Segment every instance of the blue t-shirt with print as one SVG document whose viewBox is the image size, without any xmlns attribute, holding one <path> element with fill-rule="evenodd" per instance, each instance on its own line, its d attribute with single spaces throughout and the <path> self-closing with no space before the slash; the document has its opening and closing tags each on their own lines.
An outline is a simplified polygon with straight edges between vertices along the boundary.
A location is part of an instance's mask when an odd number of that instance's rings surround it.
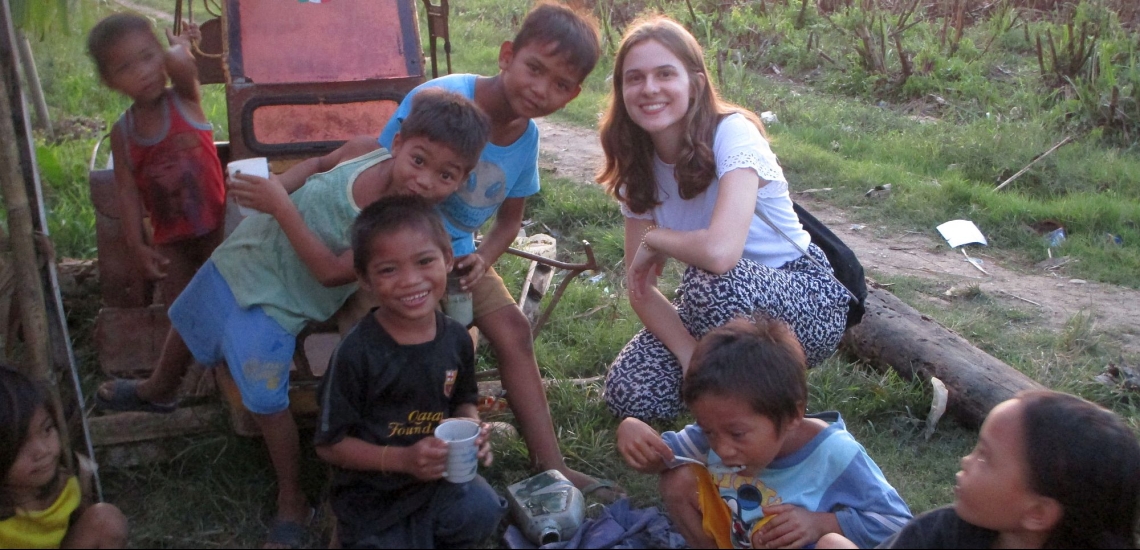
<svg viewBox="0 0 1140 550">
<path fill-rule="evenodd" d="M 476 167 L 464 184 L 438 207 L 451 238 L 455 256 L 461 256 L 475 252 L 473 235 L 497 210 L 506 198 L 526 197 L 539 192 L 539 176 L 537 166 L 539 146 L 537 125 L 531 120 L 524 134 L 508 147 L 487 143 Z M 474 100 L 477 74 L 455 74 L 434 79 L 415 88 L 406 96 L 388 122 L 378 139 L 382 147 L 389 148 L 393 138 L 411 109 L 412 99 L 420 90 L 428 88 L 441 88 Z"/>
</svg>

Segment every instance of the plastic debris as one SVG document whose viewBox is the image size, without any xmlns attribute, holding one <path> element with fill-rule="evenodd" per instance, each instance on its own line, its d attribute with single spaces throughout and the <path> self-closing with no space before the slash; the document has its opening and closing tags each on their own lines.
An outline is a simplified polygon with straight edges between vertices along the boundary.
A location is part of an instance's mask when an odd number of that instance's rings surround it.
<svg viewBox="0 0 1140 550">
<path fill-rule="evenodd" d="M 933 393 L 932 406 L 927 418 L 924 436 L 927 441 L 931 438 L 935 431 L 938 423 L 941 418 L 945 413 L 948 401 L 948 391 L 944 383 L 936 377 L 931 377 L 930 381 L 932 386 Z"/>
<path fill-rule="evenodd" d="M 1109 233 L 1105 233 L 1106 241 L 1110 244 L 1118 245 L 1123 245 L 1123 240 L 1122 236 Z"/>
<path fill-rule="evenodd" d="M 1045 236 L 1049 243 L 1049 247 L 1057 247 L 1066 240 L 1066 234 L 1064 228 L 1060 227 L 1046 234 Z"/>
<path fill-rule="evenodd" d="M 765 125 L 779 124 L 778 116 L 774 112 L 770 111 L 765 111 L 760 114 L 760 118 Z"/>
<path fill-rule="evenodd" d="M 876 186 L 865 193 L 865 197 L 874 198 L 880 198 L 889 195 L 891 191 L 891 183 Z"/>
<path fill-rule="evenodd" d="M 972 222 L 967 220 L 953 220 L 940 225 L 936 228 L 953 249 L 966 244 L 980 244 L 988 246 L 988 242 L 976 225 Z"/>
</svg>

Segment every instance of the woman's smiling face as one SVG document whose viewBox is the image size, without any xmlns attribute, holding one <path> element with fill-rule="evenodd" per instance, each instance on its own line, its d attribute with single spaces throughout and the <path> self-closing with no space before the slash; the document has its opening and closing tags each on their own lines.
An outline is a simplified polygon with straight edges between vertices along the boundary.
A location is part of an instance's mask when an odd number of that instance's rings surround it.
<svg viewBox="0 0 1140 550">
<path fill-rule="evenodd" d="M 621 74 L 623 102 L 632 121 L 653 137 L 655 142 L 664 137 L 679 137 L 684 129 L 684 120 L 691 104 L 691 78 L 681 59 L 657 40 L 649 39 L 631 47 L 624 60 Z"/>
</svg>

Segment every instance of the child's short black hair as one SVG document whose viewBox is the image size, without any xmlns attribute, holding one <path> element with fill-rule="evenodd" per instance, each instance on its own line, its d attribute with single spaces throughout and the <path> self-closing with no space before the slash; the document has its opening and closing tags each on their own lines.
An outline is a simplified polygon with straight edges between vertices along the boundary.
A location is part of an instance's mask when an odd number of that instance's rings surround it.
<svg viewBox="0 0 1140 550">
<path fill-rule="evenodd" d="M 579 82 L 583 81 L 594 68 L 601 54 L 600 37 L 597 19 L 590 13 L 582 11 L 548 0 L 542 0 L 535 5 L 526 16 L 512 43 L 515 52 L 530 44 L 556 44 L 557 51 L 563 55 L 568 63 L 580 71 Z"/>
<path fill-rule="evenodd" d="M 46 395 L 41 386 L 22 373 L 0 362 L 0 520 L 10 518 L 14 512 L 15 503 L 10 502 L 10 498 L 3 486 L 9 472 L 14 465 L 28 435 L 32 420 L 38 408 L 48 404 Z"/>
<path fill-rule="evenodd" d="M 1061 520 L 1050 533 L 1044 548 L 1134 548 L 1134 530 L 1140 508 L 1140 446 L 1134 433 L 1117 414 L 1076 396 L 1058 392 L 1041 390 L 1020 392 L 1014 397 L 1022 403 L 1028 483 L 1033 492 L 1054 499 L 1064 510 Z"/>
<path fill-rule="evenodd" d="M 490 131 L 490 122 L 486 114 L 471 101 L 459 94 L 436 88 L 426 88 L 416 93 L 412 100 L 412 108 L 401 124 L 399 131 L 402 140 L 421 136 L 433 142 L 448 146 L 466 162 L 468 171 L 474 168 L 489 137 Z"/>
<path fill-rule="evenodd" d="M 365 274 L 371 258 L 371 242 L 380 235 L 389 235 L 405 228 L 410 228 L 420 231 L 440 247 L 447 259 L 452 257 L 451 239 L 432 203 L 424 198 L 413 195 L 382 198 L 364 208 L 354 222 L 351 229 L 351 244 L 353 252 L 354 268 L 358 274 Z"/>
<path fill-rule="evenodd" d="M 133 32 L 144 32 L 154 36 L 154 30 L 149 20 L 141 16 L 129 13 L 115 13 L 101 20 L 90 31 L 87 42 L 87 49 L 88 53 L 94 61 L 101 76 L 106 76 L 106 56 L 108 51 L 120 38 Z"/>
<path fill-rule="evenodd" d="M 773 421 L 781 432 L 789 422 L 798 418 L 807 401 L 806 361 L 802 346 L 790 328 L 782 321 L 765 316 L 759 316 L 753 319 L 739 318 L 708 332 L 700 341 L 692 356 L 689 369 L 683 382 L 682 395 L 685 404 L 691 406 L 700 397 L 707 395 L 739 398 L 750 404 L 754 412 Z"/>
</svg>

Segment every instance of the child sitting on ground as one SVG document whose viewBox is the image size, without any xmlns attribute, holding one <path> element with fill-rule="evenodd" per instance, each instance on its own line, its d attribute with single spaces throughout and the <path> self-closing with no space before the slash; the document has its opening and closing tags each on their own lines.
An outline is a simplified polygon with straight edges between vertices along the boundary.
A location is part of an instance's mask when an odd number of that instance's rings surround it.
<svg viewBox="0 0 1140 550">
<path fill-rule="evenodd" d="M 451 239 L 462 289 L 472 293 L 473 323 L 491 344 L 510 405 L 536 470 L 557 469 L 584 492 L 610 501 L 618 496 L 611 483 L 601 482 L 568 467 L 560 450 L 534 350 L 531 326 L 493 266 L 518 235 L 524 215 L 526 198 L 539 191 L 539 131 L 532 119 L 547 116 L 563 108 L 579 94 L 581 86 L 601 55 L 597 22 L 588 14 L 551 1 L 541 1 L 528 12 L 513 40 L 500 45 L 497 75 L 454 74 L 434 79 L 412 90 L 388 122 L 377 140 L 385 147 L 400 130 L 411 101 L 426 90 L 441 88 L 469 97 L 491 117 L 491 137 L 472 176 L 438 207 Z M 476 249 L 473 235 L 491 217 L 495 219 Z"/>
<path fill-rule="evenodd" d="M 175 410 L 178 387 L 191 357 L 205 366 L 225 362 L 247 409 L 252 412 L 266 442 L 278 481 L 278 514 L 268 534 L 269 545 L 298 546 L 313 513 L 299 485 L 299 433 L 289 408 L 289 374 L 297 335 L 307 322 L 328 320 L 356 289 L 353 253 L 349 241 L 350 226 L 362 208 L 388 195 L 418 195 L 437 203 L 454 191 L 475 165 L 489 133 L 487 117 L 467 98 L 440 91 L 418 98 L 408 121 L 388 152 L 367 139 L 353 141 L 324 157 L 305 161 L 281 175 L 264 178 L 242 174 L 230 179 L 230 190 L 237 202 L 264 212 L 246 218 L 213 254 L 169 311 L 172 326 L 156 370 L 145 381 L 115 380 L 101 386 L 96 403 L 103 409 L 166 412 Z"/>
<path fill-rule="evenodd" d="M 196 24 L 183 23 L 181 36 L 165 31 L 171 47 L 163 50 L 148 20 L 133 14 L 114 14 L 100 21 L 89 33 L 88 50 L 105 85 L 130 97 L 133 103 L 112 127 L 111 138 L 116 189 L 125 242 L 146 278 L 158 281 L 156 303 L 171 305 L 223 238 L 225 190 L 222 169 L 213 140 L 213 130 L 201 107 L 201 92 L 190 42 L 201 36 Z M 153 247 L 144 235 L 142 204 L 149 213 Z M 166 87 L 168 77 L 172 86 Z"/>
<path fill-rule="evenodd" d="M 127 541 L 127 520 L 115 506 L 104 503 L 93 504 L 81 494 L 81 485 L 78 477 L 65 471 L 61 463 L 60 436 L 43 390 L 26 376 L 6 366 L 0 365 L 0 470 L 4 473 L 3 484 L 0 488 L 0 548 L 123 548 Z"/>
<path fill-rule="evenodd" d="M 1135 548 L 1135 529 L 1140 511 L 1140 444 L 1132 430 L 1117 414 L 1078 397 L 1053 391 L 1026 391 L 996 406 L 983 422 L 975 449 L 961 460 L 961 469 L 956 476 L 954 504 L 923 513 L 880 547 L 890 548 Z M 852 547 L 851 542 L 833 538 L 820 542 L 833 548 Z"/>
<path fill-rule="evenodd" d="M 351 232 L 355 266 L 361 288 L 369 290 L 379 304 L 348 333 L 335 352 L 320 389 L 321 413 L 314 439 L 318 456 L 333 465 L 331 501 L 337 517 L 337 537 L 344 548 L 370 547 L 413 548 L 451 547 L 473 548 L 495 532 L 506 505 L 482 477 L 460 484 L 443 481 L 448 445 L 431 434 L 447 418 L 478 418 L 473 344 L 464 326 L 437 311 L 453 261 L 450 240 L 431 204 L 421 198 L 403 197 L 380 200 L 362 211 Z M 485 467 L 492 462 L 486 424 L 475 444 Z"/>
<path fill-rule="evenodd" d="M 811 546 L 827 533 L 840 533 L 866 547 L 874 546 L 899 530 L 912 517 L 909 509 L 859 443 L 847 431 L 837 411 L 804 416 L 807 403 L 806 362 L 804 352 L 790 329 L 781 321 L 762 317 L 753 321 L 738 319 L 713 330 L 700 340 L 683 383 L 682 397 L 697 421 L 678 432 L 659 434 L 641 420 L 627 417 L 618 427 L 617 448 L 629 465 L 640 472 L 661 474 L 659 484 L 668 514 L 692 547 L 746 548 Z"/>
</svg>

